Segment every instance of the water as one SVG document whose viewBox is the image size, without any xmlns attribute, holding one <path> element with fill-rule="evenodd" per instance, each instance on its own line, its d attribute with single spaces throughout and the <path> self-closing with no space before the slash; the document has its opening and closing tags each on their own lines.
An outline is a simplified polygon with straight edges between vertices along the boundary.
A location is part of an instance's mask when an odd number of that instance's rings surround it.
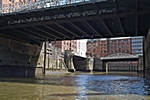
<svg viewBox="0 0 150 100">
<path fill-rule="evenodd" d="M 150 100 L 150 82 L 144 78 L 140 77 L 137 76 L 140 74 L 132 73 L 111 73 L 107 74 L 103 73 L 73 73 L 53 72 L 47 72 L 47 75 L 43 76 L 39 76 L 32 78 L 33 77 L 23 78 L 19 77 L 9 78 L 0 78 L 0 100 Z"/>
</svg>

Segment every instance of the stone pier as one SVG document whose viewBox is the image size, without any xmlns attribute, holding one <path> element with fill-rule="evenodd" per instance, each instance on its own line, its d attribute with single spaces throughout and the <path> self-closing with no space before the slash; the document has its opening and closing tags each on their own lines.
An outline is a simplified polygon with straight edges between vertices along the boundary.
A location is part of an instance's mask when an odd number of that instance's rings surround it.
<svg viewBox="0 0 150 100">
<path fill-rule="evenodd" d="M 144 45 L 145 47 L 143 49 L 143 53 L 144 53 L 143 57 L 146 59 L 142 61 L 145 63 L 143 67 L 145 71 L 145 75 L 147 79 L 148 78 L 150 81 L 150 28 L 147 35 L 145 38 L 143 43 L 146 45 Z"/>
<path fill-rule="evenodd" d="M 46 69 L 55 70 L 66 69 L 66 66 L 64 62 L 64 54 L 61 54 L 61 52 L 57 51 L 55 47 L 52 47 L 48 45 L 48 42 L 44 45 L 42 41 L 38 44 L 28 43 L 24 41 L 19 41 L 11 39 L 4 38 L 0 37 L 0 76 L 33 76 L 37 75 L 44 74 L 43 71 L 44 73 Z M 47 46 L 46 50 L 44 50 L 44 46 Z"/>
<path fill-rule="evenodd" d="M 91 55 L 87 55 L 86 62 L 86 67 L 85 71 L 89 72 L 93 71 L 93 64 L 94 60 L 93 62 L 94 59 L 91 57 L 89 56 Z"/>
<path fill-rule="evenodd" d="M 66 50 L 65 52 L 65 56 L 64 60 L 69 72 L 74 72 L 75 70 L 73 61 L 73 57 L 74 55 L 73 50 Z"/>
<path fill-rule="evenodd" d="M 0 37 L 0 76 L 35 76 L 37 74 L 42 74 L 43 69 L 42 66 L 36 66 L 42 63 L 38 63 L 38 60 L 40 56 L 40 52 L 42 48 L 42 44 L 36 45 L 38 44 L 32 44 L 15 40 L 11 39 L 4 38 Z"/>
</svg>

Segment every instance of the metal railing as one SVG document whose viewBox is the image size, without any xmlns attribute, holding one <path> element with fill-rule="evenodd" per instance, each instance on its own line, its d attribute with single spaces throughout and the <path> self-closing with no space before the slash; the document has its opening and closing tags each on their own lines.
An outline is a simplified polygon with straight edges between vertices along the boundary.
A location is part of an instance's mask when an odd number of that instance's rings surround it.
<svg viewBox="0 0 150 100">
<path fill-rule="evenodd" d="M 6 13 L 19 12 L 24 11 L 37 9 L 41 8 L 54 7 L 64 5 L 79 3 L 83 2 L 92 1 L 98 1 L 96 0 L 39 0 L 34 2 L 32 1 L 17 2 L 6 4 L 4 4 L 0 5 L 0 13 L 2 14 Z M 101 2 L 104 1 L 108 1 L 106 0 L 97 0 Z"/>
</svg>

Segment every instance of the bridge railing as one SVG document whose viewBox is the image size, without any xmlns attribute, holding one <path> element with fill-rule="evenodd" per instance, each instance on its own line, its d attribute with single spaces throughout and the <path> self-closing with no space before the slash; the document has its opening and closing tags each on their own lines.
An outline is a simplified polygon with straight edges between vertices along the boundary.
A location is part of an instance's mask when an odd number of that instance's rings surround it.
<svg viewBox="0 0 150 100">
<path fill-rule="evenodd" d="M 95 2 L 96 1 L 108 1 L 106 0 L 38 0 L 34 2 L 32 1 L 17 2 L 6 4 L 4 4 L 0 5 L 0 12 L 1 14 L 14 12 L 18 12 L 25 11 L 29 10 L 42 8 L 53 7 L 58 6 L 71 4 L 84 2 L 91 1 Z"/>
</svg>

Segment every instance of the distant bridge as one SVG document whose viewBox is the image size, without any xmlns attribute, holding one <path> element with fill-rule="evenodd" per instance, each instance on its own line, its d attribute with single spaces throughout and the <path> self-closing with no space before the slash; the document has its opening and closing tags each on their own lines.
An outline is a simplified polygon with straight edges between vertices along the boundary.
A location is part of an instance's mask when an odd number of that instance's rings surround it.
<svg viewBox="0 0 150 100">
<path fill-rule="evenodd" d="M 105 57 L 102 57 L 101 60 L 104 61 L 138 61 L 139 57 L 137 56 L 125 53 L 115 53 L 117 54 L 112 54 Z"/>
</svg>

